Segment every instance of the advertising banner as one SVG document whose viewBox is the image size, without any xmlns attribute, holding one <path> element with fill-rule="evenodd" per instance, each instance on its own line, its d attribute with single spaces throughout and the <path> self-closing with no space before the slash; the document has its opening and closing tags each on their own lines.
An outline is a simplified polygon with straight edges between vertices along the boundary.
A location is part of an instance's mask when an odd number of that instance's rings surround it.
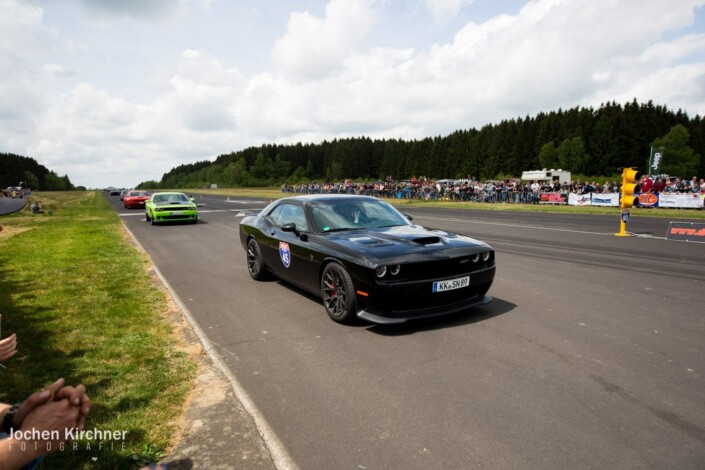
<svg viewBox="0 0 705 470">
<path fill-rule="evenodd" d="M 539 202 L 546 204 L 566 204 L 567 200 L 567 195 L 563 193 L 553 192 L 549 193 L 541 193 Z"/>
<path fill-rule="evenodd" d="M 657 207 L 659 202 L 659 198 L 657 194 L 651 193 L 646 193 L 642 194 L 639 194 L 638 199 L 638 205 L 642 207 Z"/>
<path fill-rule="evenodd" d="M 703 208 L 704 206 L 705 195 L 694 193 L 688 193 L 684 194 L 676 193 L 661 193 L 659 196 L 659 207 L 666 208 Z"/>
<path fill-rule="evenodd" d="M 593 206 L 597 206 L 620 207 L 620 193 L 592 193 L 591 203 Z"/>
<path fill-rule="evenodd" d="M 569 205 L 580 206 L 588 206 L 592 205 L 591 198 L 590 194 L 581 194 L 569 193 L 568 203 Z"/>
<path fill-rule="evenodd" d="M 705 223 L 679 222 L 670 222 L 666 238 L 670 240 L 674 240 L 696 242 L 705 243 Z"/>
</svg>

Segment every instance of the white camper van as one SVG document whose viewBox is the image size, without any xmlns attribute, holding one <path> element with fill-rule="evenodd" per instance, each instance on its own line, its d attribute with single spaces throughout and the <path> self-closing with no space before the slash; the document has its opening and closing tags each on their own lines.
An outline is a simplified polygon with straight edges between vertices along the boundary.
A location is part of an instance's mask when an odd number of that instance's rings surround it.
<svg viewBox="0 0 705 470">
<path fill-rule="evenodd" d="M 552 182 L 558 180 L 562 185 L 571 183 L 571 173 L 568 171 L 552 169 L 551 170 L 543 169 L 544 170 L 523 171 L 521 179 L 524 181 L 547 181 Z"/>
</svg>

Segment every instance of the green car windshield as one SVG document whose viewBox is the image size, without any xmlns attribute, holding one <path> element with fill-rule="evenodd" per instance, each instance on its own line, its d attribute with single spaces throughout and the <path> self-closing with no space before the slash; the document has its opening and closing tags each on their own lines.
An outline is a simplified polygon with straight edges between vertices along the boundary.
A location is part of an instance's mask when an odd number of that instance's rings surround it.
<svg viewBox="0 0 705 470">
<path fill-rule="evenodd" d="M 358 201 L 323 201 L 315 203 L 311 208 L 311 212 L 316 232 L 330 232 L 363 229 L 372 229 L 386 227 L 409 225 L 408 220 L 394 208 L 385 203 L 378 201 L 356 200 Z"/>
<path fill-rule="evenodd" d="M 182 194 L 159 194 L 153 196 L 153 202 L 156 204 L 178 204 L 189 203 L 191 202 L 186 195 Z"/>
</svg>

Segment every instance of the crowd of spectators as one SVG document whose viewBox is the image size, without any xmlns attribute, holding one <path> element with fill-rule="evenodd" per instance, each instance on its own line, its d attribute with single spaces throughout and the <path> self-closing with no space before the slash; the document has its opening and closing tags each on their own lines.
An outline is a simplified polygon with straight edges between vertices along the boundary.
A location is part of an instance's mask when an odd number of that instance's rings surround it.
<svg viewBox="0 0 705 470">
<path fill-rule="evenodd" d="M 28 194 L 28 190 L 22 187 L 9 187 L 1 190 L 0 193 L 0 197 L 17 198 L 24 198 Z"/>
<path fill-rule="evenodd" d="M 651 178 L 643 176 L 640 185 L 642 192 L 665 193 L 696 193 L 705 194 L 705 179 L 701 178 L 698 180 L 697 176 L 693 176 L 691 180 L 678 178 L 661 177 Z"/>
<path fill-rule="evenodd" d="M 518 179 L 488 180 L 480 181 L 473 178 L 454 180 L 441 180 L 435 181 L 429 178 L 422 178 L 402 181 L 395 181 L 388 177 L 385 181 L 363 183 L 347 181 L 333 183 L 323 183 L 313 182 L 308 184 L 290 185 L 282 185 L 282 191 L 303 194 L 361 194 L 379 197 L 413 199 L 486 202 L 504 202 L 529 203 L 538 201 L 538 197 L 541 192 L 568 192 L 572 189 L 570 185 L 561 185 L 557 182 L 525 182 Z"/>
<path fill-rule="evenodd" d="M 557 181 L 523 181 L 517 178 L 481 181 L 475 178 L 452 180 L 434 180 L 424 177 L 401 181 L 396 181 L 389 177 L 383 181 L 359 183 L 348 180 L 330 183 L 311 182 L 307 184 L 281 185 L 282 192 L 301 194 L 357 194 L 388 198 L 484 202 L 525 203 L 538 203 L 541 198 L 541 194 L 552 193 L 568 194 L 617 193 L 621 191 L 621 181 L 606 181 L 602 182 L 574 180 L 569 183 L 561 183 Z M 694 177 L 690 180 L 682 180 L 678 178 L 659 177 L 653 178 L 644 176 L 641 183 L 641 192 L 680 192 L 705 193 L 705 180 Z"/>
</svg>

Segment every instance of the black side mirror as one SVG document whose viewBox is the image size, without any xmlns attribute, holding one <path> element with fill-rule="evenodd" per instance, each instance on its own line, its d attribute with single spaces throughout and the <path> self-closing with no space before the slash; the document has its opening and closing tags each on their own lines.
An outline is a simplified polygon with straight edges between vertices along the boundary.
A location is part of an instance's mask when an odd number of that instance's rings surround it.
<svg viewBox="0 0 705 470">
<path fill-rule="evenodd" d="M 404 216 L 410 221 L 414 220 L 413 219 L 413 218 L 410 214 L 406 213 L 404 213 Z"/>
<path fill-rule="evenodd" d="M 295 223 L 291 222 L 292 223 L 287 223 L 281 226 L 282 231 L 287 232 L 292 232 L 297 236 L 301 235 L 300 234 L 300 233 L 297 229 Z"/>
<path fill-rule="evenodd" d="M 282 231 L 287 232 L 292 232 L 303 241 L 307 241 L 308 240 L 308 236 L 306 234 L 302 234 L 296 227 L 296 223 L 290 222 L 292 223 L 287 223 L 281 226 Z"/>
</svg>

